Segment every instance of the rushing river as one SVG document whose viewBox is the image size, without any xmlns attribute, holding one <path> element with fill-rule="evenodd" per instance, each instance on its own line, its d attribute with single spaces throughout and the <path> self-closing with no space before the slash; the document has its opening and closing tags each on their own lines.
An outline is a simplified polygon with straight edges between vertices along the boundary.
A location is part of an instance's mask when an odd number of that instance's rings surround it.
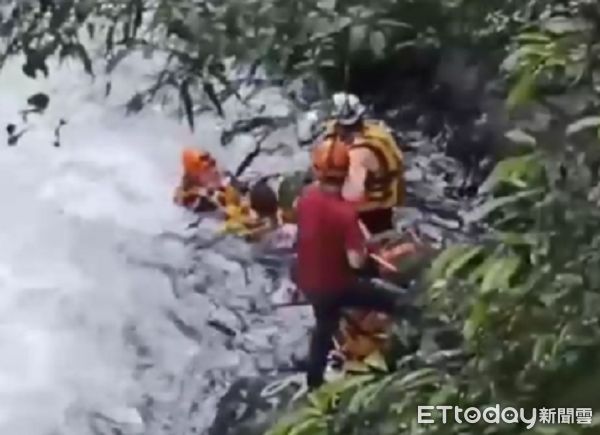
<svg viewBox="0 0 600 435">
<path fill-rule="evenodd" d="M 198 116 L 195 134 L 174 116 L 154 105 L 133 116 L 125 116 L 124 104 L 133 93 L 150 84 L 148 75 L 159 63 L 137 58 L 121 65 L 114 75 L 110 97 L 104 98 L 105 81 L 100 74 L 93 83 L 77 63 L 53 68 L 49 79 L 32 80 L 22 74 L 19 61 L 10 62 L 0 74 L 0 122 L 16 124 L 17 132 L 27 129 L 15 146 L 4 145 L 0 151 L 0 391 L 0 434 L 21 435 L 153 434 L 170 435 L 201 433 L 213 420 L 215 404 L 229 383 L 238 376 L 267 372 L 289 358 L 289 349 L 305 342 L 306 315 L 299 310 L 273 311 L 269 304 L 276 286 L 263 268 L 249 261 L 248 246 L 229 240 L 211 249 L 198 249 L 183 239 L 194 234 L 202 238 L 211 238 L 215 225 L 209 222 L 194 231 L 186 228 L 193 218 L 173 205 L 170 198 L 179 175 L 179 153 L 183 145 L 202 145 L 216 152 L 217 158 L 233 170 L 253 144 L 249 137 L 241 138 L 225 149 L 218 142 L 224 123 L 210 114 Z M 260 158 L 254 168 L 259 171 L 303 165 L 304 154 L 291 148 L 283 155 Z M 25 124 L 19 112 L 27 107 L 26 98 L 39 91 L 50 95 L 50 105 L 44 114 L 30 114 Z M 60 147 L 52 146 L 60 119 L 68 121 L 60 130 Z M 238 117 L 239 104 L 231 102 L 226 110 Z M 280 112 L 287 110 L 284 98 L 277 102 Z M 296 140 L 283 131 L 278 140 Z M 277 98 L 277 90 L 270 90 L 264 98 Z"/>
</svg>

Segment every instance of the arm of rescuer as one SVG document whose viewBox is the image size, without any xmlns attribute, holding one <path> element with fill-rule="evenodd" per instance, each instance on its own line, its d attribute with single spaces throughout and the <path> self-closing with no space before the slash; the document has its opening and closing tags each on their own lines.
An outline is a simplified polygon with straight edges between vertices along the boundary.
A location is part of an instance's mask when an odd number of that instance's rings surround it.
<svg viewBox="0 0 600 435">
<path fill-rule="evenodd" d="M 371 277 L 379 276 L 379 271 L 377 263 L 371 257 L 370 249 L 356 211 L 352 210 L 351 214 L 345 225 L 345 246 L 348 262 L 352 269 L 356 270 L 360 276 Z"/>
<path fill-rule="evenodd" d="M 365 191 L 365 184 L 370 157 L 368 150 L 362 149 L 354 149 L 349 153 L 350 157 L 350 164 L 347 177 L 342 190 L 342 195 L 345 200 L 349 202 L 360 202 L 364 199 Z"/>
</svg>

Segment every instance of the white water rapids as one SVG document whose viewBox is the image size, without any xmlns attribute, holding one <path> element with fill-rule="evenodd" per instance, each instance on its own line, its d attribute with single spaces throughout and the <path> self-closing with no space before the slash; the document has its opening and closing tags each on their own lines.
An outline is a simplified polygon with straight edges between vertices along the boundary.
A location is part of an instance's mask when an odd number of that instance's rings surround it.
<svg viewBox="0 0 600 435">
<path fill-rule="evenodd" d="M 0 119 L 3 130 L 8 122 L 25 127 L 18 112 L 26 107 L 27 96 L 44 91 L 51 97 L 49 108 L 43 115 L 29 114 L 28 130 L 14 147 L 0 147 L 0 396 L 0 435 L 59 435 L 113 434 L 111 427 L 119 427 L 125 433 L 182 435 L 202 432 L 213 418 L 215 404 L 227 383 L 239 376 L 255 374 L 273 367 L 288 343 L 306 341 L 296 312 L 272 313 L 266 295 L 274 286 L 262 268 L 251 264 L 246 271 L 217 248 L 195 252 L 190 245 L 158 237 L 165 232 L 186 234 L 190 216 L 172 204 L 172 193 L 180 174 L 179 152 L 184 145 L 200 145 L 211 149 L 227 168 L 234 169 L 253 144 L 242 138 L 225 150 L 218 144 L 222 122 L 212 115 L 199 115 L 194 135 L 176 118 L 153 107 L 126 118 L 123 105 L 134 92 L 150 84 L 147 74 L 159 64 L 138 57 L 121 65 L 114 74 L 111 96 L 104 98 L 105 81 L 100 76 L 93 83 L 77 63 L 51 68 L 50 78 L 33 80 L 22 74 L 20 60 L 11 61 L 0 74 Z M 303 166 L 305 155 L 293 150 L 285 156 L 259 158 L 254 168 L 259 171 Z M 206 324 L 216 317 L 240 334 L 231 338 Z M 54 130 L 62 117 L 68 122 L 61 131 L 61 148 L 53 148 Z M 247 246 L 229 241 L 229 251 L 243 257 Z M 206 239 L 210 237 L 208 224 L 199 230 Z M 279 98 L 279 110 L 286 111 L 285 99 Z M 227 111 L 235 113 L 237 105 L 231 102 Z"/>
</svg>

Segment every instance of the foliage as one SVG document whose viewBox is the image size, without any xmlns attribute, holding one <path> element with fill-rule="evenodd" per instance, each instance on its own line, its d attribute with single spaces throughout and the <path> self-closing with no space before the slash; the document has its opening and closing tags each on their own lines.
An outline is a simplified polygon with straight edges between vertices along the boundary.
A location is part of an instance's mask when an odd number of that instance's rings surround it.
<svg viewBox="0 0 600 435">
<path fill-rule="evenodd" d="M 558 2 L 517 34 L 504 66 L 515 80 L 506 103 L 516 112 L 526 106 L 548 106 L 554 115 L 552 135 L 540 131 L 521 132 L 532 140 L 529 152 L 500 162 L 481 190 L 488 197 L 479 208 L 470 214 L 469 219 L 487 225 L 488 233 L 476 244 L 451 246 L 439 256 L 429 272 L 431 286 L 428 293 L 430 313 L 448 319 L 462 332 L 470 359 L 456 373 L 434 368 L 420 388 L 396 387 L 407 376 L 419 376 L 419 372 L 401 371 L 387 378 L 375 380 L 342 394 L 339 403 L 362 403 L 362 407 L 342 406 L 313 420 L 312 426 L 296 424 L 291 432 L 280 424 L 272 434 L 317 434 L 323 422 L 352 421 L 350 426 L 333 426 L 328 434 L 376 433 L 381 434 L 522 434 L 597 434 L 599 418 L 596 414 L 592 425 L 536 425 L 531 431 L 519 425 L 462 425 L 449 420 L 448 424 L 416 425 L 415 413 L 418 405 L 435 404 L 482 407 L 495 404 L 525 408 L 600 407 L 597 391 L 600 380 L 600 226 L 598 152 L 599 143 L 598 84 L 600 69 L 596 63 L 599 44 L 600 8 L 596 2 L 575 2 L 566 10 Z M 581 92 L 588 97 L 588 104 L 575 108 L 565 105 L 568 98 Z M 560 145 L 545 143 L 552 138 Z M 551 104 L 558 97 L 559 104 Z"/>
<path fill-rule="evenodd" d="M 303 2 L 291 0 L 144 0 L 120 1 L 76 0 L 20 1 L 0 7 L 0 66 L 11 56 L 24 54 L 23 72 L 31 77 L 49 74 L 48 58 L 78 58 L 89 75 L 95 75 L 94 50 L 105 53 L 104 69 L 109 73 L 125 58 L 135 51 L 166 54 L 168 62 L 151 89 L 134 96 L 128 106 L 136 112 L 164 86 L 176 88 L 191 127 L 194 114 L 206 100 L 220 113 L 222 100 L 238 96 L 238 85 L 263 70 L 270 76 L 288 79 L 315 74 L 343 88 L 360 65 L 382 63 L 391 67 L 409 60 L 416 50 L 465 48 L 476 56 L 503 57 L 511 86 L 506 105 L 519 117 L 527 107 L 548 110 L 554 118 L 545 131 L 520 131 L 531 147 L 528 153 L 500 162 L 482 189 L 487 199 L 468 219 L 486 224 L 489 233 L 477 244 L 448 247 L 439 257 L 429 273 L 432 284 L 428 294 L 430 314 L 445 319 L 462 332 L 469 357 L 457 372 L 426 362 L 400 363 L 398 371 L 390 376 L 355 378 L 328 386 L 312 394 L 296 414 L 287 415 L 270 435 L 391 433 L 470 434 L 520 434 L 597 433 L 598 427 L 537 426 L 529 431 L 517 425 L 485 427 L 454 423 L 416 426 L 415 416 L 418 405 L 433 404 L 476 406 L 491 404 L 520 407 L 598 407 L 600 324 L 600 172 L 600 67 L 597 61 L 600 48 L 600 6 L 596 0 L 381 0 L 369 3 L 356 0 L 326 0 Z M 572 97 L 583 95 L 585 104 L 572 104 Z"/>
<path fill-rule="evenodd" d="M 50 74 L 48 60 L 53 57 L 78 59 L 90 76 L 97 73 L 94 61 L 97 52 L 105 56 L 104 69 L 110 74 L 124 58 L 141 49 L 145 54 L 160 53 L 167 56 L 167 64 L 150 89 L 133 96 L 127 107 L 132 112 L 138 111 L 164 87 L 176 88 L 189 123 L 193 128 L 193 114 L 208 103 L 222 115 L 221 101 L 231 96 L 239 97 L 237 87 L 260 71 L 266 71 L 270 78 L 324 77 L 332 87 L 347 87 L 355 70 L 380 63 L 392 68 L 407 64 L 417 51 L 451 46 L 469 47 L 479 55 L 501 51 L 513 28 L 526 22 L 543 7 L 546 1 L 494 0 L 444 0 L 381 0 L 369 3 L 356 0 L 316 0 L 301 2 L 290 0 L 135 0 L 128 1 L 81 0 L 18 0 L 0 6 L 0 68 L 9 56 L 25 54 L 23 72 L 31 77 Z"/>
</svg>

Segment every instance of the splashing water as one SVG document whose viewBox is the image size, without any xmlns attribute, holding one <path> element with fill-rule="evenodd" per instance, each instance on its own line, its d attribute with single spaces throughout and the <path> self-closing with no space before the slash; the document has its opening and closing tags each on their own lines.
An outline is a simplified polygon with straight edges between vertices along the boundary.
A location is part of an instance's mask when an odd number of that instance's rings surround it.
<svg viewBox="0 0 600 435">
<path fill-rule="evenodd" d="M 179 121 L 151 108 L 126 118 L 123 105 L 138 87 L 150 85 L 145 75 L 159 64 L 136 57 L 119 68 L 113 81 L 110 99 L 104 100 L 104 82 L 98 77 L 93 84 L 75 63 L 58 69 L 47 79 L 32 80 L 23 75 L 18 62 L 9 63 L 0 74 L 0 122 L 23 125 L 18 112 L 25 108 L 27 97 L 39 91 L 50 95 L 50 106 L 44 115 L 29 115 L 27 130 L 15 146 L 0 148 L 0 390 L 0 433 L 15 435 L 75 435 L 114 433 L 110 427 L 119 427 L 122 433 L 167 434 L 200 433 L 210 423 L 219 394 L 233 378 L 271 369 L 277 356 L 273 346 L 282 341 L 281 325 L 298 321 L 288 313 L 272 314 L 266 296 L 274 286 L 262 269 L 246 259 L 245 269 L 218 250 L 196 251 L 176 240 L 160 238 L 162 232 L 184 232 L 190 217 L 172 204 L 172 190 L 178 180 L 180 147 L 196 144 Z M 235 166 L 250 145 L 239 140 L 237 151 L 223 150 L 217 145 L 222 122 L 205 114 L 197 122 L 197 137 L 220 158 Z M 300 152 L 291 157 L 270 157 L 258 164 L 258 169 L 304 164 Z M 207 326 L 208 321 L 216 316 L 236 333 L 231 337 Z M 53 148 L 54 130 L 62 117 L 68 122 L 61 132 L 61 148 Z M 248 249 L 242 243 L 229 242 L 229 250 L 242 257 Z M 209 223 L 200 229 L 209 232 Z M 303 338 L 296 329 L 294 338 Z"/>
</svg>

